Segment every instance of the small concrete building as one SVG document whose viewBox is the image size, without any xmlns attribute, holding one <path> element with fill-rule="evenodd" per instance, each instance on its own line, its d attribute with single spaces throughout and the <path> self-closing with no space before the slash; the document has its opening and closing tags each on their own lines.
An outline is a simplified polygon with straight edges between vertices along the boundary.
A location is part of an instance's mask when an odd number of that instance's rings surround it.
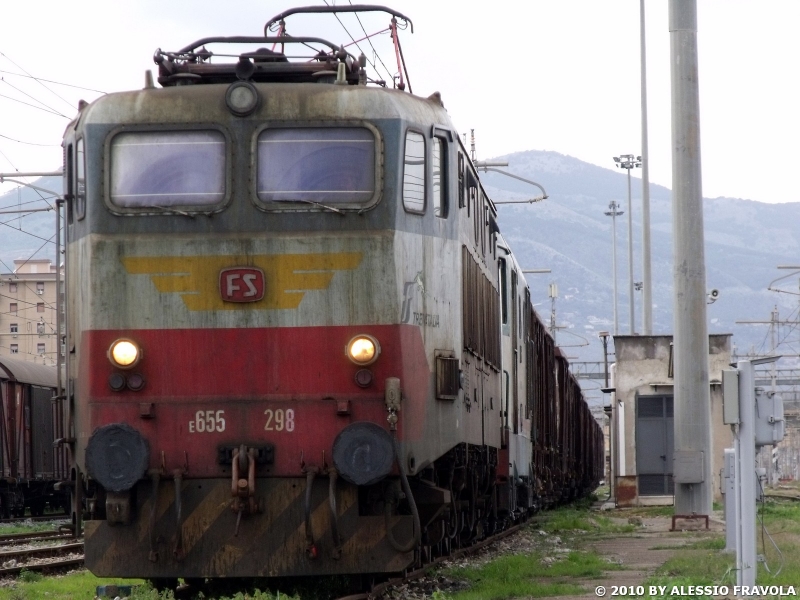
<svg viewBox="0 0 800 600">
<path fill-rule="evenodd" d="M 672 504 L 674 493 L 672 460 L 674 445 L 673 426 L 673 355 L 672 336 L 634 336 L 616 335 L 614 339 L 616 362 L 612 367 L 612 387 L 610 412 L 611 422 L 611 448 L 612 492 L 618 506 Z M 731 427 L 722 422 L 722 370 L 729 367 L 731 356 L 731 334 L 714 334 L 709 336 L 709 369 L 712 436 L 712 472 L 707 475 L 713 480 L 714 500 L 720 500 L 720 474 L 724 449 L 733 446 Z"/>
</svg>

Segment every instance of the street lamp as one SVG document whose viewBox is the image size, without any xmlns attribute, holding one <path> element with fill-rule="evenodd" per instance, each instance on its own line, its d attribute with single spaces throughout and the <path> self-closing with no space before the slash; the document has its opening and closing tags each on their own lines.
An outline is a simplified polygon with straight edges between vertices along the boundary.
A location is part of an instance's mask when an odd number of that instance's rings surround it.
<svg viewBox="0 0 800 600">
<path fill-rule="evenodd" d="M 632 168 L 642 167 L 641 156 L 636 156 L 628 154 L 613 157 L 617 167 L 622 168 L 627 170 L 628 211 L 628 243 L 629 275 L 629 297 L 630 305 L 629 309 L 630 327 L 630 334 L 635 335 L 634 318 L 634 298 L 633 253 L 633 236 L 632 219 L 631 196 L 631 184 L 630 173 Z"/>
<path fill-rule="evenodd" d="M 620 206 L 615 201 L 611 201 L 609 205 L 609 211 L 605 211 L 604 215 L 612 217 L 612 255 L 613 289 L 613 303 L 614 325 L 614 334 L 618 335 L 618 314 L 617 291 L 617 271 L 616 248 L 616 217 L 625 213 L 616 209 Z"/>
</svg>

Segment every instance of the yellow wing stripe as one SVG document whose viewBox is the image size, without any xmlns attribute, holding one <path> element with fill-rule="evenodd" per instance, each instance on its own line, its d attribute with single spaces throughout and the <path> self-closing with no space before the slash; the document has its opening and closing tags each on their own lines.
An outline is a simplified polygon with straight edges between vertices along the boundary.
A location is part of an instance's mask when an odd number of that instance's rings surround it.
<svg viewBox="0 0 800 600">
<path fill-rule="evenodd" d="M 321 254 L 192 256 L 176 257 L 122 257 L 121 262 L 130 275 L 149 275 L 157 291 L 161 293 L 179 293 L 186 307 L 192 311 L 257 309 L 262 310 L 298 308 L 307 290 L 323 290 L 329 287 L 336 271 L 357 269 L 364 255 L 359 252 Z M 263 299 L 254 303 L 227 303 L 222 300 L 219 288 L 219 274 L 222 269 L 231 267 L 258 267 L 264 271 L 266 291 Z"/>
</svg>

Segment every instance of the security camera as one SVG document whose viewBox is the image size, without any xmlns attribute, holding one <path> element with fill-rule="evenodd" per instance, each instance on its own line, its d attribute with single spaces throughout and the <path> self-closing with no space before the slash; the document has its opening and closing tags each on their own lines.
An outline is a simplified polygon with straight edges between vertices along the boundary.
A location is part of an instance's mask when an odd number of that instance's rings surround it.
<svg viewBox="0 0 800 600">
<path fill-rule="evenodd" d="M 714 288 L 708 292 L 707 297 L 707 304 L 713 304 L 719 297 L 720 293 L 718 289 Z"/>
</svg>

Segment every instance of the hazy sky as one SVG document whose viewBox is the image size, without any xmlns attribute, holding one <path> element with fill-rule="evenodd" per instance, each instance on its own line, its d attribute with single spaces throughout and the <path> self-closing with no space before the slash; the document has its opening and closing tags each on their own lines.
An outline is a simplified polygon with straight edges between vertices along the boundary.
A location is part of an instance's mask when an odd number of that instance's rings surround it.
<svg viewBox="0 0 800 600">
<path fill-rule="evenodd" d="M 502 0 L 476 5 L 447 1 L 396 0 L 389 4 L 414 20 L 414 33 L 402 32 L 401 39 L 414 92 L 426 96 L 438 90 L 460 133 L 476 130 L 478 157 L 485 158 L 528 149 L 554 150 L 613 169 L 612 155 L 640 152 L 639 7 L 638 0 Z M 10 74 L 27 72 L 37 77 L 107 92 L 142 87 L 145 69 L 155 69 L 151 56 L 157 47 L 175 50 L 199 38 L 214 35 L 261 35 L 264 21 L 294 4 L 280 1 L 137 0 L 125 3 L 105 0 L 3 2 L 0 37 L 0 171 L 52 170 L 61 167 L 60 139 L 68 119 L 12 101 L 7 96 L 32 104 L 44 103 L 56 112 L 72 117 L 79 98 L 93 100 L 99 93 L 30 80 Z M 796 169 L 800 161 L 797 139 L 800 135 L 800 0 L 698 0 L 702 152 L 704 197 L 733 196 L 768 202 L 800 201 Z M 647 0 L 648 79 L 651 181 L 671 187 L 669 35 L 666 0 Z M 290 34 L 301 35 L 307 31 L 340 44 L 350 40 L 332 17 L 318 17 L 306 30 L 301 19 L 289 20 Z M 388 17 L 364 18 L 364 25 L 370 33 L 387 25 Z M 352 19 L 346 24 L 356 38 L 364 36 Z M 386 51 L 381 59 L 394 71 L 393 56 Z"/>
</svg>

